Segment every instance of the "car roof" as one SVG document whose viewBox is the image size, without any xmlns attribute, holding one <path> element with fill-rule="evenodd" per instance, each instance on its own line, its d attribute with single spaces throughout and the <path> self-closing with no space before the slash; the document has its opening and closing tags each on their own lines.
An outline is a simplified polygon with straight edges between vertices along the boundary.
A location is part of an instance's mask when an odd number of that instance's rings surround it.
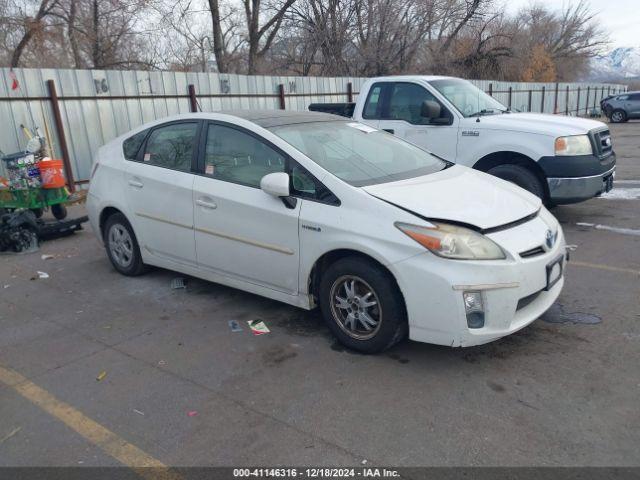
<svg viewBox="0 0 640 480">
<path fill-rule="evenodd" d="M 227 110 L 225 111 L 218 111 L 214 113 L 233 116 L 250 121 L 264 128 L 287 125 L 318 122 L 347 121 L 345 117 L 325 113 L 305 111 L 262 110 Z"/>
</svg>

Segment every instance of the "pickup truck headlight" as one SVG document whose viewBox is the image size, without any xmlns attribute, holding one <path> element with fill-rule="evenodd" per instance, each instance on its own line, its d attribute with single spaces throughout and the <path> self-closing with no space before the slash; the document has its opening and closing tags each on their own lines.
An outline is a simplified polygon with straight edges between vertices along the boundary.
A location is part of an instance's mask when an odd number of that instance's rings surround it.
<svg viewBox="0 0 640 480">
<path fill-rule="evenodd" d="M 412 239 L 435 254 L 442 257 L 461 260 L 494 260 L 507 258 L 504 251 L 494 242 L 487 237 L 470 229 L 440 222 L 431 222 L 434 227 L 427 227 L 397 222 L 395 226 Z"/>
<path fill-rule="evenodd" d="M 593 151 L 591 141 L 587 135 L 576 135 L 574 136 L 557 137 L 555 141 L 555 155 L 560 156 L 592 155 Z"/>
</svg>

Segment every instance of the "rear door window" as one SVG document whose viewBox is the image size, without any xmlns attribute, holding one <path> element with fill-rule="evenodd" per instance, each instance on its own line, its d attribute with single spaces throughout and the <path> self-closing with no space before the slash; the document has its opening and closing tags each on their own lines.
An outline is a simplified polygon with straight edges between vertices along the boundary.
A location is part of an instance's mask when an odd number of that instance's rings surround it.
<svg viewBox="0 0 640 480">
<path fill-rule="evenodd" d="M 148 137 L 142 157 L 142 161 L 149 164 L 166 168 L 187 172 L 191 171 L 193 155 L 198 129 L 198 122 L 184 122 L 159 127 L 152 130 Z"/>
<path fill-rule="evenodd" d="M 125 159 L 133 161 L 137 160 L 138 153 L 148 133 L 148 130 L 145 130 L 130 137 L 123 142 L 123 152 Z"/>
</svg>

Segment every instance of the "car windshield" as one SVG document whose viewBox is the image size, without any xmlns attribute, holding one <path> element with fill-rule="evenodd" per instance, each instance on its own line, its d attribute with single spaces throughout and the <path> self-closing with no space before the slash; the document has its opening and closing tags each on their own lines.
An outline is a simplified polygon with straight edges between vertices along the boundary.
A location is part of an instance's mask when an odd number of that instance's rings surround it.
<svg viewBox="0 0 640 480">
<path fill-rule="evenodd" d="M 440 80 L 434 80 L 429 82 L 432 86 L 452 103 L 460 113 L 466 117 L 497 114 L 505 113 L 509 110 L 499 102 L 471 83 L 467 81 L 459 79 L 444 79 Z"/>
<path fill-rule="evenodd" d="M 449 163 L 438 158 L 425 151 L 390 134 L 356 122 L 337 121 L 333 122 L 317 122 L 287 125 L 268 128 L 275 134 L 303 153 L 323 168 L 344 181 L 354 186 L 364 186 L 400 180 L 437 172 L 447 167 Z"/>
</svg>

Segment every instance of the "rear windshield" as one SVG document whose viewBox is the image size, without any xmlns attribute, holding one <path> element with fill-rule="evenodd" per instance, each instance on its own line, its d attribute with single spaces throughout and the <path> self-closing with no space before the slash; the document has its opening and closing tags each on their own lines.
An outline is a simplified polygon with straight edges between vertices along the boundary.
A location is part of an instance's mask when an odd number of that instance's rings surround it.
<svg viewBox="0 0 640 480">
<path fill-rule="evenodd" d="M 448 163 L 417 147 L 390 134 L 356 122 L 338 121 L 334 122 L 317 122 L 287 125 L 268 128 L 275 134 L 293 146 L 329 172 L 353 186 L 363 186 L 400 180 L 430 174 L 444 169 Z"/>
</svg>

